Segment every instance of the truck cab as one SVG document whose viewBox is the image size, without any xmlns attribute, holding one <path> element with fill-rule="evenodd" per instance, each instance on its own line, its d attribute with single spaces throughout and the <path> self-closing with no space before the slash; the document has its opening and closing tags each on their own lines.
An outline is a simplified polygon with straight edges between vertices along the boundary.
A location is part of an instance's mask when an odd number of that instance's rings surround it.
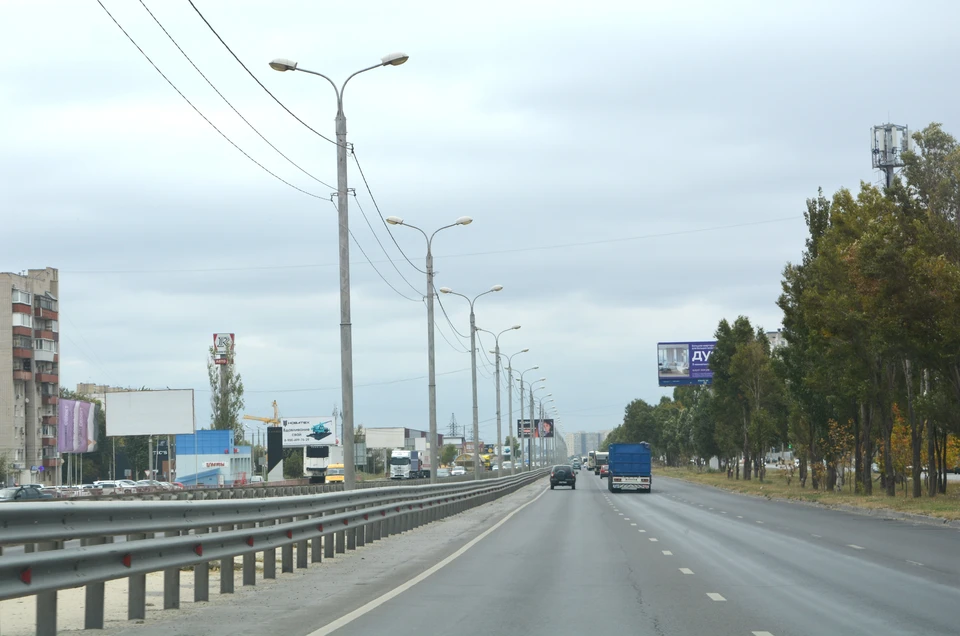
<svg viewBox="0 0 960 636">
<path fill-rule="evenodd" d="M 326 471 L 326 483 L 344 483 L 344 464 L 339 463 L 329 465 Z"/>
<path fill-rule="evenodd" d="M 389 478 L 394 479 L 412 479 L 419 478 L 421 471 L 420 459 L 418 451 L 414 450 L 397 449 L 391 453 Z"/>
</svg>

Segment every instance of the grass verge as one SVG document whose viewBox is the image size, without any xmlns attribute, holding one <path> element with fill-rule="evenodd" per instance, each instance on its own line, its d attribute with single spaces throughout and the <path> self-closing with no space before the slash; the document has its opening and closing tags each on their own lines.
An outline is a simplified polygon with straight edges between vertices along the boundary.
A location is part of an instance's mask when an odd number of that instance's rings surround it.
<svg viewBox="0 0 960 636">
<path fill-rule="evenodd" d="M 728 479 L 724 473 L 714 472 L 698 472 L 694 469 L 659 467 L 654 472 L 661 475 L 713 486 L 735 492 L 753 495 L 815 502 L 828 505 L 846 505 L 866 509 L 887 510 L 924 515 L 951 520 L 960 520 L 960 482 L 948 481 L 946 494 L 931 498 L 925 496 L 917 499 L 904 494 L 899 486 L 897 497 L 889 497 L 880 492 L 879 483 L 874 482 L 874 494 L 869 496 L 861 495 L 850 492 L 849 487 L 841 492 L 814 491 L 808 486 L 802 489 L 796 475 L 788 481 L 787 475 L 777 470 L 768 470 L 764 482 L 754 479 L 749 481 Z"/>
</svg>

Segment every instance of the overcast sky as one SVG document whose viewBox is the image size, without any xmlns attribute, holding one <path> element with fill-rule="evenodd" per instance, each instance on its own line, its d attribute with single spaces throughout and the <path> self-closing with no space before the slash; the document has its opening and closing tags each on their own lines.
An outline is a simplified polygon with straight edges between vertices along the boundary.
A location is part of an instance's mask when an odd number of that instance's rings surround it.
<svg viewBox="0 0 960 636">
<path fill-rule="evenodd" d="M 468 214 L 474 224 L 445 230 L 435 238 L 436 283 L 473 296 L 498 283 L 505 289 L 477 301 L 477 326 L 493 331 L 523 325 L 500 338 L 504 354 L 530 348 L 513 360 L 531 379 L 545 376 L 566 431 L 612 429 L 634 397 L 657 401 L 656 342 L 710 339 L 719 320 L 743 314 L 769 330 L 779 327 L 778 297 L 782 267 L 802 254 L 804 198 L 879 178 L 870 168 L 869 127 L 889 120 L 919 129 L 933 120 L 960 135 L 960 88 L 955 80 L 960 2 L 640 2 L 308 2 L 195 0 L 198 8 L 259 79 L 298 116 L 327 137 L 334 135 L 335 96 L 325 80 L 302 73 L 275 73 L 266 62 L 284 56 L 338 81 L 395 50 L 411 55 L 407 65 L 377 69 L 351 80 L 344 97 L 350 141 L 384 216 L 395 215 L 430 231 Z M 310 197 L 277 180 L 232 147 L 164 81 L 94 0 L 50 2 L 0 1 L 0 272 L 52 266 L 61 271 L 61 385 L 73 389 L 78 382 L 196 389 L 199 425 L 210 422 L 205 356 L 213 331 L 235 332 L 248 414 L 269 415 L 275 398 L 284 416 L 327 415 L 340 401 L 337 223 L 330 190 L 283 159 L 241 121 L 185 60 L 138 1 L 102 1 L 169 79 L 232 141 L 273 173 L 320 198 Z M 356 421 L 367 426 L 428 427 L 425 278 L 397 252 L 351 159 L 350 229 L 376 268 L 407 300 L 387 286 L 355 245 L 351 245 Z M 185 0 L 144 0 L 157 18 L 219 90 L 267 139 L 317 180 L 336 184 L 335 146 L 314 135 L 283 110 L 246 74 Z M 437 306 L 438 429 L 471 422 L 469 345 L 452 331 Z M 493 366 L 481 355 L 480 396 L 481 437 L 496 438 Z M 407 255 L 422 268 L 426 245 L 420 233 L 401 227 L 390 230 Z M 441 299 L 458 331 L 469 334 L 467 302 L 446 296 Z"/>
</svg>

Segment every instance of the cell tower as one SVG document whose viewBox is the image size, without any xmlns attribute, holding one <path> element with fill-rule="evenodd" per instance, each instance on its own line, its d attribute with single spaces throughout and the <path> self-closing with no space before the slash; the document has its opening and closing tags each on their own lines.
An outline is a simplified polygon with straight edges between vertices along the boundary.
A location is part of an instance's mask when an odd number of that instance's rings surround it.
<svg viewBox="0 0 960 636">
<path fill-rule="evenodd" d="M 888 189 L 892 184 L 895 170 L 904 166 L 903 153 L 907 151 L 912 151 L 913 145 L 907 126 L 888 123 L 882 125 L 874 126 L 871 130 L 872 167 L 881 170 L 885 173 L 885 182 Z"/>
</svg>

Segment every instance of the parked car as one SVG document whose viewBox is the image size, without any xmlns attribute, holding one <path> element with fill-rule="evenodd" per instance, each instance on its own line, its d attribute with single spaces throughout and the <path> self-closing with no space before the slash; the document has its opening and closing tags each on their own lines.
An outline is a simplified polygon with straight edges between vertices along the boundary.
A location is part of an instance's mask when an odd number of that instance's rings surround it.
<svg viewBox="0 0 960 636">
<path fill-rule="evenodd" d="M 43 492 L 43 490 L 35 485 L 20 486 L 0 489 L 0 502 L 27 501 L 35 501 L 53 499 L 53 494 Z"/>
<path fill-rule="evenodd" d="M 437 477 L 439 478 L 443 478 L 448 477 L 452 474 L 449 468 L 444 468 L 442 467 L 437 469 Z"/>
<path fill-rule="evenodd" d="M 451 471 L 451 476 L 459 476 L 466 475 L 466 470 L 464 467 L 460 466 L 455 466 Z"/>
<path fill-rule="evenodd" d="M 600 472 L 599 474 L 600 478 L 604 478 L 609 477 L 609 469 L 608 465 L 605 464 L 600 467 Z"/>
<path fill-rule="evenodd" d="M 504 461 L 503 466 L 503 470 L 512 470 L 514 464 L 510 461 Z"/>
<path fill-rule="evenodd" d="M 136 483 L 136 488 L 139 490 L 163 490 L 162 483 L 156 480 L 145 479 L 143 480 L 138 480 Z"/>
<path fill-rule="evenodd" d="M 550 486 L 552 490 L 559 485 L 565 485 L 575 489 L 576 485 L 576 474 L 571 465 L 555 465 L 551 471 L 550 480 Z"/>
</svg>

